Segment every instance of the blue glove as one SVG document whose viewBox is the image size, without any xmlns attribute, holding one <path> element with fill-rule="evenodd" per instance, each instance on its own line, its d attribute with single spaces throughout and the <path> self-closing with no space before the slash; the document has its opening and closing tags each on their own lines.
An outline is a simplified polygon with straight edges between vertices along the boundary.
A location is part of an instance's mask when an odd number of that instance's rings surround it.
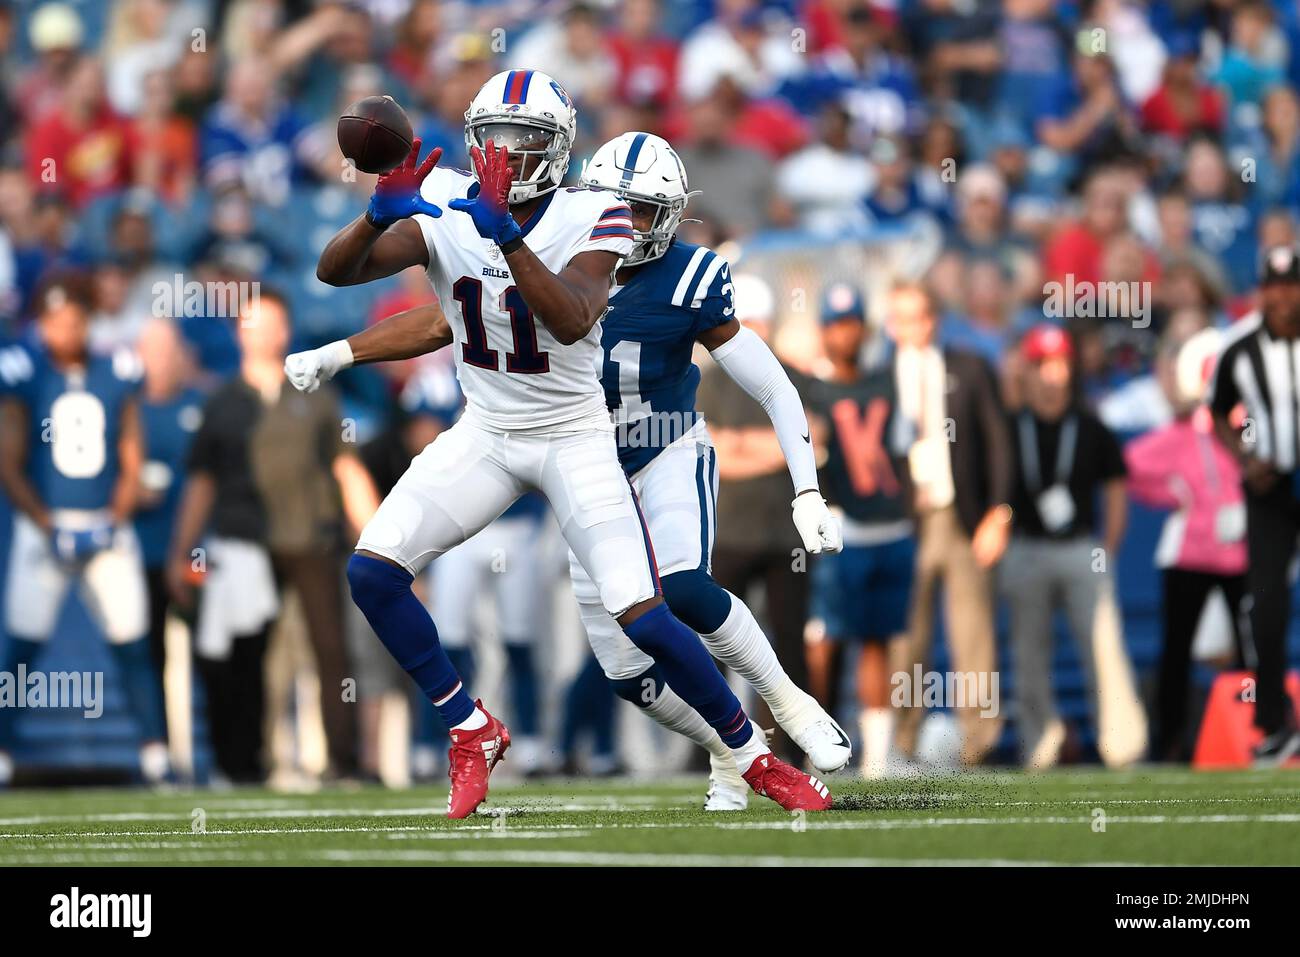
<svg viewBox="0 0 1300 957">
<path fill-rule="evenodd" d="M 485 199 L 478 183 L 471 185 L 467 199 L 454 199 L 448 204 L 451 209 L 467 213 L 471 218 L 478 234 L 483 238 L 491 240 L 500 246 L 522 237 L 522 230 L 507 208 L 501 210 Z"/>
<path fill-rule="evenodd" d="M 55 527 L 52 534 L 52 539 L 55 552 L 58 558 L 65 563 L 79 563 L 87 560 L 99 552 L 111 546 L 113 537 L 113 529 L 111 525 L 102 525 L 86 529 L 71 530 Z"/>
<path fill-rule="evenodd" d="M 437 218 L 442 215 L 442 209 L 422 198 L 420 191 L 423 181 L 435 166 L 443 151 L 436 147 L 417 169 L 415 165 L 422 142 L 417 138 L 413 142 L 411 151 L 403 163 L 389 172 L 380 176 L 370 200 L 366 215 L 367 221 L 377 228 L 385 228 L 402 219 L 421 213 Z"/>
<path fill-rule="evenodd" d="M 501 246 L 522 238 L 522 230 L 509 211 L 508 197 L 512 184 L 512 174 L 508 165 L 508 151 L 504 146 L 498 151 L 490 139 L 486 145 L 486 153 L 475 146 L 470 152 L 479 181 L 470 186 L 467 199 L 454 199 L 449 204 L 450 208 L 469 214 L 479 235 Z"/>
</svg>

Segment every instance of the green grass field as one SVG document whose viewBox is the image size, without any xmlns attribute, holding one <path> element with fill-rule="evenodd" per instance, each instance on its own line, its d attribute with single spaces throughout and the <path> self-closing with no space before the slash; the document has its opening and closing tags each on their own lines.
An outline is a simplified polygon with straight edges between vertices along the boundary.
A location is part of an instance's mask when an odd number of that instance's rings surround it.
<svg viewBox="0 0 1300 957">
<path fill-rule="evenodd" d="M 1300 772 L 1210 773 L 1160 769 L 1125 772 L 1066 771 L 1045 775 L 983 773 L 871 784 L 843 775 L 829 777 L 838 807 L 821 815 L 793 816 L 756 797 L 747 811 L 720 815 L 701 811 L 703 779 L 675 779 L 667 782 L 574 780 L 539 784 L 498 784 L 477 816 L 452 823 L 441 816 L 447 791 L 441 786 L 398 791 L 366 788 L 291 795 L 255 789 L 161 793 L 117 790 L 19 791 L 0 794 L 0 865 L 308 864 L 313 865 L 798 865 L 831 864 L 854 866 L 972 864 L 1300 864 Z"/>
</svg>

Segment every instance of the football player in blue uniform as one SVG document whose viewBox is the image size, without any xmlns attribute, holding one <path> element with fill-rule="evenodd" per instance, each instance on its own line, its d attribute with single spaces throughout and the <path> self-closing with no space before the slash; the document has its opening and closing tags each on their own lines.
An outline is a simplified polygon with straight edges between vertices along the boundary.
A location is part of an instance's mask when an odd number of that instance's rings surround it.
<svg viewBox="0 0 1300 957">
<path fill-rule="evenodd" d="M 636 246 L 619 265 L 602 325 L 604 359 L 600 377 L 616 421 L 620 461 L 642 505 L 654 545 L 665 599 L 675 615 L 700 635 L 713 655 L 745 678 L 767 702 L 774 717 L 819 771 L 835 771 L 851 760 L 847 735 L 815 699 L 790 680 L 749 608 L 710 577 L 718 475 L 715 449 L 694 401 L 700 374 L 691 357 L 697 342 L 770 416 L 793 480 L 793 522 L 808 553 L 837 552 L 841 547 L 840 527 L 821 496 L 807 419 L 795 387 L 765 343 L 735 319 L 728 262 L 711 250 L 678 240 L 675 235 L 690 196 L 685 169 L 671 145 L 656 135 L 632 131 L 601 146 L 583 170 L 582 184 L 615 192 L 631 209 Z M 598 594 L 579 564 L 571 561 L 574 586 L 591 644 L 619 695 L 710 750 L 712 771 L 707 809 L 743 809 L 749 792 L 719 735 L 665 685 L 654 661 L 625 638 L 600 605 Z"/>
<path fill-rule="evenodd" d="M 147 600 L 141 550 L 130 520 L 136 504 L 144 452 L 137 396 L 140 380 L 140 361 L 128 351 L 104 358 L 88 354 L 89 291 L 80 277 L 69 275 L 48 279 L 39 295 L 38 344 L 11 346 L 0 357 L 0 376 L 5 390 L 0 409 L 0 483 L 15 508 L 14 530 L 5 593 L 5 622 L 9 640 L 2 670 L 12 673 L 31 664 L 53 631 L 69 585 L 76 581 L 87 609 L 107 638 L 128 700 L 141 728 L 141 774 L 152 783 L 169 774 L 160 692 L 147 641 Z M 0 775 L 10 775 L 14 708 L 0 709 Z"/>
</svg>

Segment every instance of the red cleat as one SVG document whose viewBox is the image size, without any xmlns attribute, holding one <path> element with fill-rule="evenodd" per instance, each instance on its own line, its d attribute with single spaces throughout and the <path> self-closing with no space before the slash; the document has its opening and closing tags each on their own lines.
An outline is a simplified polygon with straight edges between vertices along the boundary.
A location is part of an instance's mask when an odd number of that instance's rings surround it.
<svg viewBox="0 0 1300 957">
<path fill-rule="evenodd" d="M 447 816 L 451 819 L 462 819 L 471 815 L 487 796 L 489 775 L 510 745 L 510 735 L 505 725 L 483 709 L 481 701 L 476 701 L 476 706 L 487 714 L 487 725 L 472 731 L 452 730 L 450 734 L 452 745 L 449 751 L 449 775 L 451 782 Z"/>
<path fill-rule="evenodd" d="M 772 799 L 786 810 L 823 811 L 831 807 L 832 798 L 826 785 L 813 776 L 781 760 L 769 752 L 755 760 L 742 776 L 756 794 Z"/>
</svg>

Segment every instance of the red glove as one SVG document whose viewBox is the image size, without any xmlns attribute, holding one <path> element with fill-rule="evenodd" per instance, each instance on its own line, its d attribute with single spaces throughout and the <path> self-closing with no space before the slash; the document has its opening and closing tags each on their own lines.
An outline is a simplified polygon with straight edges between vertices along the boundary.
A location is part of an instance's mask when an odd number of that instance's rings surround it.
<svg viewBox="0 0 1300 957">
<path fill-rule="evenodd" d="M 513 175 L 509 166 L 509 152 L 507 147 L 496 148 L 493 141 L 488 140 L 484 149 L 472 148 L 471 154 L 478 180 L 476 187 L 471 187 L 467 199 L 455 199 L 450 202 L 450 208 L 470 215 L 480 236 L 494 241 L 499 247 L 522 237 L 522 232 L 509 210 L 508 196 L 513 184 Z"/>
<path fill-rule="evenodd" d="M 366 214 L 367 221 L 377 227 L 386 227 L 399 220 L 421 212 L 435 218 L 442 216 L 442 210 L 422 197 L 420 191 L 423 182 L 436 165 L 442 154 L 441 148 L 434 148 L 417 169 L 416 164 L 422 144 L 420 138 L 413 141 L 411 150 L 403 163 L 379 177 Z"/>
</svg>

